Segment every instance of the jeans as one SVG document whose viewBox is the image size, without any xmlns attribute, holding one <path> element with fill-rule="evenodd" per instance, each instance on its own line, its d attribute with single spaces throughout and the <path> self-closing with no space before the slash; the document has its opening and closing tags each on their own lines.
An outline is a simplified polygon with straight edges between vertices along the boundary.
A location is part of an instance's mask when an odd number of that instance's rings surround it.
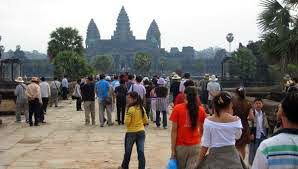
<svg viewBox="0 0 298 169">
<path fill-rule="evenodd" d="M 47 111 L 47 109 L 49 98 L 42 98 L 42 103 L 43 101 L 42 108 L 43 112 L 46 113 Z"/>
<path fill-rule="evenodd" d="M 145 107 L 146 109 L 146 113 L 149 120 L 150 117 L 151 103 L 151 99 L 149 96 L 147 99 L 146 97 L 146 103 Z"/>
<path fill-rule="evenodd" d="M 126 107 L 126 103 L 117 102 L 117 116 L 119 126 L 120 124 L 124 124 L 125 111 Z"/>
<path fill-rule="evenodd" d="M 29 101 L 29 124 L 32 125 L 33 125 L 32 117 L 34 114 L 34 118 L 35 122 L 34 120 L 35 125 L 38 125 L 38 121 L 40 109 L 40 104 L 38 99 L 34 99 L 36 100 Z"/>
<path fill-rule="evenodd" d="M 62 87 L 62 94 L 63 100 L 67 100 L 68 99 L 67 96 L 68 92 L 68 88 L 66 87 Z"/>
<path fill-rule="evenodd" d="M 82 106 L 81 108 L 82 104 L 81 106 L 82 102 L 81 98 L 77 98 L 76 101 L 76 107 L 77 111 L 82 110 Z"/>
<path fill-rule="evenodd" d="M 162 111 L 163 119 L 163 127 L 167 127 L 167 112 L 166 111 Z M 160 115 L 160 111 L 156 111 L 156 124 L 158 128 L 160 125 L 160 120 L 161 122 Z"/>
<path fill-rule="evenodd" d="M 265 137 L 262 133 L 261 136 L 261 138 L 257 139 L 256 138 L 254 143 L 250 143 L 249 146 L 249 158 L 248 160 L 250 165 L 252 165 L 256 154 L 256 152 L 262 141 L 264 141 L 266 139 L 266 135 Z"/>
<path fill-rule="evenodd" d="M 139 166 L 138 164 L 138 169 L 145 169 L 145 158 L 144 151 L 145 135 L 145 131 L 140 131 L 138 132 L 127 132 L 125 136 L 125 152 L 123 161 L 121 166 L 122 166 L 123 169 L 129 169 L 129 164 L 134 143 L 136 143 L 138 156 Z"/>
</svg>

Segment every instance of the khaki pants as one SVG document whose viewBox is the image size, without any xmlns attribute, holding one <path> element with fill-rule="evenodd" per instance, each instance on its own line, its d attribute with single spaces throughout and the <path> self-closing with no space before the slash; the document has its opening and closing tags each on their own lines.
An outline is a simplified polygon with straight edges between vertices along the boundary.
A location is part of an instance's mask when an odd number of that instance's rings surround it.
<svg viewBox="0 0 298 169">
<path fill-rule="evenodd" d="M 95 125 L 95 101 L 86 101 L 84 102 L 85 116 L 85 122 L 86 124 L 90 124 L 90 114 L 91 112 L 92 125 Z"/>
<path fill-rule="evenodd" d="M 107 116 L 108 125 L 112 125 L 112 104 L 108 105 L 104 104 L 102 101 L 98 100 L 99 108 L 99 114 L 100 126 L 104 126 L 105 112 L 106 110 Z"/>
<path fill-rule="evenodd" d="M 176 149 L 176 156 L 178 165 L 178 169 L 196 169 L 199 163 L 199 159 L 200 145 L 198 144 L 199 145 L 187 146 L 177 146 Z"/>
<path fill-rule="evenodd" d="M 24 113 L 25 119 L 27 123 L 29 120 L 29 106 L 28 102 L 23 102 L 25 103 L 16 103 L 16 121 L 19 122 L 21 121 L 21 113 Z"/>
</svg>

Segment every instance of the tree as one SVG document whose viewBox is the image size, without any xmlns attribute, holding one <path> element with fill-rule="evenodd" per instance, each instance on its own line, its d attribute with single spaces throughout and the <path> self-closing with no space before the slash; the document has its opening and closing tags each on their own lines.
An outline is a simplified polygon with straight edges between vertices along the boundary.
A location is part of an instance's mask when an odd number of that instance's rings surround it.
<svg viewBox="0 0 298 169">
<path fill-rule="evenodd" d="M 140 72 L 141 73 L 149 72 L 151 68 L 152 61 L 152 57 L 149 54 L 145 53 L 137 53 L 133 61 L 134 67 L 135 70 Z"/>
<path fill-rule="evenodd" d="M 230 68 L 232 76 L 233 75 L 240 75 L 242 79 L 248 80 L 246 79 L 252 79 L 255 77 L 256 69 L 256 58 L 249 49 L 243 47 L 241 48 L 240 48 L 236 51 L 232 53 L 232 63 Z"/>
<path fill-rule="evenodd" d="M 298 58 L 298 39 L 297 16 L 291 15 L 290 11 L 296 9 L 298 4 L 297 0 L 284 0 L 282 4 L 275 0 L 261 0 L 261 6 L 263 7 L 263 11 L 259 15 L 258 19 L 258 23 L 263 33 L 264 47 L 264 51 L 267 55 L 271 55 L 276 57 L 279 61 L 281 66 L 281 71 L 284 75 L 287 71 L 288 66 L 287 66 L 289 62 L 297 62 Z"/>
<path fill-rule="evenodd" d="M 61 27 L 59 28 L 58 28 L 50 34 L 50 40 L 48 43 L 48 48 L 47 52 L 50 59 L 51 59 L 55 58 L 58 54 L 60 52 L 68 50 L 69 51 L 73 51 L 77 53 L 79 54 L 77 55 L 83 56 L 84 50 L 82 40 L 83 42 L 83 39 L 81 35 L 80 37 L 78 30 L 70 27 L 66 27 L 66 28 Z"/>
<path fill-rule="evenodd" d="M 63 75 L 68 75 L 69 78 L 73 80 L 84 77 L 85 76 L 93 74 L 95 72 L 93 67 L 86 63 L 83 57 L 73 51 L 61 51 L 63 52 L 59 52 L 57 56 L 53 59 L 54 70 L 54 74 L 58 77 L 63 77 Z"/>
<path fill-rule="evenodd" d="M 113 64 L 112 57 L 110 56 L 96 56 L 93 61 L 93 65 L 95 68 L 97 73 L 105 73 L 109 71 L 110 71 L 113 66 Z"/>
</svg>

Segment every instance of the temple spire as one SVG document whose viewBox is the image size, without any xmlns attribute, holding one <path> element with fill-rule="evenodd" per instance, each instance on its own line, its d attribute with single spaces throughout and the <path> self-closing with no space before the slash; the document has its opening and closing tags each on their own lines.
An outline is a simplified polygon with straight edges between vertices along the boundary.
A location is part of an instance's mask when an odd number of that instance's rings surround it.
<svg viewBox="0 0 298 169">
<path fill-rule="evenodd" d="M 154 19 L 151 23 L 149 28 L 147 32 L 146 40 L 147 40 L 154 44 L 155 46 L 160 48 L 161 44 L 161 42 L 160 38 L 161 34 L 159 30 L 158 26 L 155 20 Z"/>
<path fill-rule="evenodd" d="M 100 39 L 100 34 L 96 24 L 92 18 L 88 26 L 86 40 L 86 47 L 89 48 L 87 47 L 91 47 L 95 46 L 96 41 L 99 41 Z"/>
<path fill-rule="evenodd" d="M 130 25 L 129 18 L 125 10 L 124 6 L 122 6 L 122 7 L 117 20 L 116 29 L 114 32 L 114 35 L 112 36 L 112 40 L 126 41 L 131 40 L 135 40 L 135 36 L 134 38 L 132 31 L 130 29 Z"/>
</svg>

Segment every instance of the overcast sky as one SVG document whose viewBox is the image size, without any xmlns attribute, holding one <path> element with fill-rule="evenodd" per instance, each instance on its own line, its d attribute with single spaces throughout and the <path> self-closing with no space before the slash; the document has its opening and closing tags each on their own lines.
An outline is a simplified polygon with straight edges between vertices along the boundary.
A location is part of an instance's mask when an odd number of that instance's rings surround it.
<svg viewBox="0 0 298 169">
<path fill-rule="evenodd" d="M 260 0 L 1 0 L 0 7 L 0 35 L 2 35 L 2 40 L 1 44 L 5 46 L 6 50 L 10 49 L 14 50 L 16 45 L 20 44 L 23 50 L 38 50 L 42 52 L 46 52 L 50 32 L 61 26 L 65 27 L 70 26 L 78 29 L 80 34 L 85 38 L 88 24 L 91 18 L 94 18 L 103 39 L 110 39 L 116 27 L 116 20 L 122 6 L 124 6 L 128 14 L 130 21 L 132 30 L 137 39 L 145 39 L 147 31 L 152 20 L 156 19 L 158 25 L 161 32 L 162 47 L 168 50 L 173 47 L 193 46 L 197 51 L 209 47 L 217 46 L 228 49 L 228 44 L 225 38 L 227 33 L 232 32 L 235 37 L 232 47 L 235 50 L 240 42 L 246 45 L 249 40 L 258 40 L 260 32 L 257 27 L 256 20 L 257 16 L 260 11 L 259 4 Z"/>
</svg>

